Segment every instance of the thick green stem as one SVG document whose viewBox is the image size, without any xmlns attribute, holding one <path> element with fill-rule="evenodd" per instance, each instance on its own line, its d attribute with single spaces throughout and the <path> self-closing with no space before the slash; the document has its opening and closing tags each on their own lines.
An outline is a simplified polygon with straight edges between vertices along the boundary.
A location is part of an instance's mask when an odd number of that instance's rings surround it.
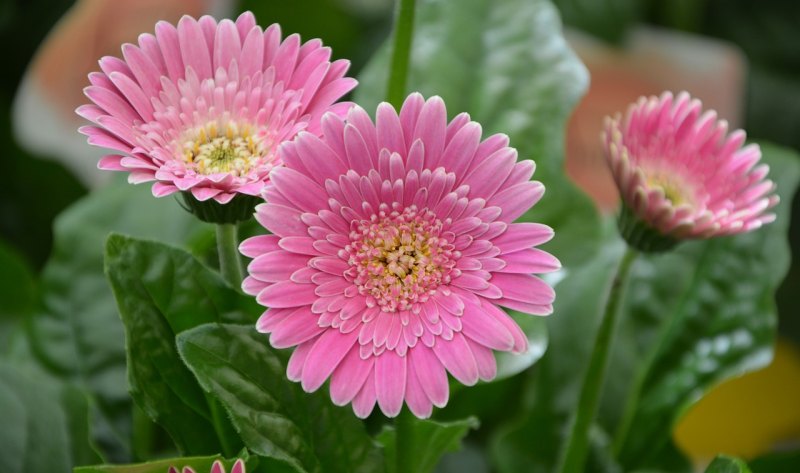
<svg viewBox="0 0 800 473">
<path fill-rule="evenodd" d="M 414 418 L 410 411 L 404 410 L 399 413 L 394 422 L 395 430 L 395 440 L 396 468 L 394 471 L 397 473 L 402 473 L 408 470 L 406 465 L 408 456 L 414 454 L 408 444 L 411 434 L 412 425 Z"/>
<path fill-rule="evenodd" d="M 240 288 L 243 278 L 243 272 L 241 258 L 238 249 L 237 224 L 216 224 L 216 236 L 220 267 L 220 271 L 224 279 L 235 288 Z"/>
<path fill-rule="evenodd" d="M 208 396 L 208 402 L 210 411 L 212 418 L 212 422 L 221 446 L 223 455 L 227 458 L 229 458 L 236 454 L 236 449 L 230 442 L 230 434 L 225 427 L 225 414 L 222 407 L 217 400 L 210 396 Z"/>
<path fill-rule="evenodd" d="M 387 101 L 399 110 L 404 100 L 406 93 L 406 87 L 414 25 L 415 7 L 416 0 L 398 0 L 395 21 L 391 63 L 387 87 Z"/>
<path fill-rule="evenodd" d="M 595 416 L 608 364 L 608 360 L 626 283 L 630 269 L 638 253 L 629 247 L 623 257 L 611 286 L 600 327 L 597 333 L 590 360 L 589 367 L 585 375 L 576 411 L 572 423 L 570 433 L 561 453 L 558 471 L 562 473 L 579 473 L 583 471 L 587 455 L 589 443 L 589 431 Z"/>
</svg>

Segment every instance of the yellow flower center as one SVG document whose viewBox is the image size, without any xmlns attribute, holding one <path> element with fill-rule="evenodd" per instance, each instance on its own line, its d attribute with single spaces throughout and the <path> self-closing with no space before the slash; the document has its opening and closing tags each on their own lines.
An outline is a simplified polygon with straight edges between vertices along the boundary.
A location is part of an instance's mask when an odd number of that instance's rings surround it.
<svg viewBox="0 0 800 473">
<path fill-rule="evenodd" d="M 229 173 L 236 176 L 247 174 L 254 165 L 258 164 L 266 153 L 266 147 L 261 139 L 249 124 L 240 125 L 233 123 L 229 123 L 221 130 L 216 121 L 207 124 L 196 128 L 189 133 L 188 139 L 184 142 L 182 150 L 185 161 L 194 165 L 194 169 L 200 174 Z"/>
<path fill-rule="evenodd" d="M 687 205 L 694 206 L 694 200 L 690 190 L 684 181 L 666 173 L 657 171 L 644 174 L 648 189 L 661 189 L 667 199 L 675 206 Z"/>
</svg>

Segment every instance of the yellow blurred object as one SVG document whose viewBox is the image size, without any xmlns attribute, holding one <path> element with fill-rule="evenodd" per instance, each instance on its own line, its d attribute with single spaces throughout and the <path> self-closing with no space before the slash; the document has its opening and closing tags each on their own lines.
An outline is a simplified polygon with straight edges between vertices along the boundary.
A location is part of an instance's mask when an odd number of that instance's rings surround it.
<svg viewBox="0 0 800 473">
<path fill-rule="evenodd" d="M 778 339 L 773 362 L 766 368 L 725 382 L 713 389 L 684 416 L 674 431 L 674 439 L 679 448 L 697 463 L 706 462 L 719 453 L 723 453 L 749 459 L 774 450 L 800 446 L 800 349 L 789 341 Z"/>
</svg>

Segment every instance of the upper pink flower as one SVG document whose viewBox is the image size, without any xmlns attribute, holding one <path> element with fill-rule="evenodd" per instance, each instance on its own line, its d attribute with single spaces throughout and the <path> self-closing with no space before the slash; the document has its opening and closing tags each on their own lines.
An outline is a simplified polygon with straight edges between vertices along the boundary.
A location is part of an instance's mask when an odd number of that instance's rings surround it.
<svg viewBox="0 0 800 473">
<path fill-rule="evenodd" d="M 676 240 L 691 238 L 706 238 L 750 231 L 774 220 L 776 215 L 764 212 L 778 203 L 778 196 L 772 194 L 776 185 L 766 178 L 768 165 L 756 165 L 761 157 L 759 146 L 752 144 L 744 147 L 745 133 L 741 129 L 728 134 L 727 121 L 718 120 L 714 110 L 703 113 L 701 103 L 684 92 L 675 97 L 667 91 L 660 97 L 641 98 L 630 107 L 624 118 L 607 119 L 603 139 L 607 159 L 628 213 L 661 235 Z"/>
<path fill-rule="evenodd" d="M 499 306 L 537 315 L 551 314 L 555 291 L 533 274 L 557 270 L 561 264 L 549 254 L 534 247 L 553 237 L 551 228 L 537 223 L 512 223 L 540 199 L 545 187 L 531 179 L 535 166 L 532 160 L 517 161 L 517 151 L 508 146 L 508 137 L 498 134 L 481 141 L 482 128 L 463 113 L 448 123 L 444 102 L 436 96 L 426 102 L 419 93 L 410 95 L 399 114 L 386 102 L 378 107 L 375 125 L 364 110 L 355 106 L 344 120 L 330 113 L 322 119 L 323 137 L 302 132 L 295 141 L 280 147 L 285 166 L 273 171 L 265 203 L 257 207 L 256 219 L 273 234 L 248 238 L 239 249 L 253 259 L 242 288 L 269 309 L 259 318 L 257 329 L 271 334 L 270 343 L 277 348 L 296 346 L 288 367 L 288 377 L 310 392 L 319 388 L 329 376 L 331 398 L 338 406 L 351 402 L 356 415 L 366 417 L 377 403 L 387 416 L 396 416 L 405 402 L 416 416 L 425 417 L 448 400 L 447 371 L 467 386 L 496 376 L 496 365 L 492 350 L 522 352 L 528 348 L 525 334 Z"/>
<path fill-rule="evenodd" d="M 219 23 L 208 15 L 196 20 L 185 15 L 176 27 L 163 21 L 156 24 L 155 35 L 144 34 L 139 37 L 138 47 L 128 43 L 122 46 L 123 60 L 106 56 L 99 61 L 102 72 L 89 74 L 91 85 L 84 92 L 95 103 L 79 107 L 77 113 L 95 124 L 81 128 L 91 144 L 115 150 L 117 154 L 106 155 L 99 163 L 100 169 L 130 171 L 129 182 L 136 183 L 155 180 L 153 195 L 162 196 L 179 191 L 188 191 L 201 202 L 212 198 L 225 205 L 237 194 L 259 195 L 271 169 L 278 164 L 277 147 L 303 129 L 315 134 L 320 133 L 320 118 L 327 111 L 343 115 L 351 104 L 346 103 L 332 104 L 355 86 L 356 80 L 344 76 L 350 64 L 344 60 L 330 62 L 331 51 L 315 39 L 302 44 L 298 35 L 292 35 L 281 41 L 280 27 L 275 24 L 262 31 L 249 11 L 235 21 L 224 20 Z"/>
</svg>

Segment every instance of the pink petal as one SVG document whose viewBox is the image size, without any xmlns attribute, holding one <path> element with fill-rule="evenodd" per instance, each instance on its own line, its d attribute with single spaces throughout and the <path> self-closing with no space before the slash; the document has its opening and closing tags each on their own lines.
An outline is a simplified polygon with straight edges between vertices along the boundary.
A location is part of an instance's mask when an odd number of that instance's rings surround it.
<svg viewBox="0 0 800 473">
<path fill-rule="evenodd" d="M 480 344 L 489 348 L 501 351 L 510 351 L 514 346 L 514 338 L 511 332 L 508 331 L 505 326 L 494 317 L 485 313 L 482 308 L 471 304 L 466 304 L 462 318 L 462 333 L 470 339 Z"/>
<path fill-rule="evenodd" d="M 463 384 L 470 386 L 475 384 L 479 377 L 477 365 L 474 356 L 469 348 L 466 341 L 461 333 L 455 333 L 452 340 L 446 340 L 440 337 L 436 341 L 433 347 L 433 351 L 448 371 L 458 380 Z"/>
<path fill-rule="evenodd" d="M 371 371 L 361 390 L 356 396 L 353 401 L 353 409 L 356 416 L 363 419 L 367 417 L 372 411 L 376 402 L 377 398 L 374 379 L 374 371 Z"/>
<path fill-rule="evenodd" d="M 395 417 L 400 411 L 402 407 L 406 386 L 406 358 L 399 356 L 392 351 L 387 351 L 376 358 L 375 365 L 375 385 L 378 403 L 384 414 L 388 417 Z"/>
<path fill-rule="evenodd" d="M 433 350 L 421 344 L 417 344 L 414 348 L 408 351 L 409 362 L 414 365 L 414 370 L 426 394 L 433 404 L 439 407 L 444 407 L 448 401 L 449 395 L 449 387 L 445 368 Z"/>
<path fill-rule="evenodd" d="M 529 248 L 539 245 L 548 241 L 553 237 L 553 229 L 543 224 L 533 223 L 515 223 L 508 226 L 507 230 L 499 236 L 493 239 L 494 245 L 500 249 L 502 254 L 510 253 Z"/>
<path fill-rule="evenodd" d="M 257 301 L 261 304 L 268 307 L 282 308 L 295 307 L 312 304 L 317 298 L 314 292 L 316 286 L 312 284 L 300 284 L 289 281 L 282 281 L 268 287 L 258 294 Z"/>
<path fill-rule="evenodd" d="M 302 379 L 302 387 L 307 392 L 313 392 L 319 388 L 344 358 L 356 342 L 358 332 L 343 334 L 336 330 L 328 329 L 317 339 L 307 357 L 303 368 Z"/>
<path fill-rule="evenodd" d="M 331 398 L 334 404 L 341 406 L 351 402 L 361 389 L 369 376 L 373 371 L 374 359 L 362 360 L 360 356 L 358 347 L 354 346 L 339 364 L 331 376 L 330 391 Z"/>
</svg>

